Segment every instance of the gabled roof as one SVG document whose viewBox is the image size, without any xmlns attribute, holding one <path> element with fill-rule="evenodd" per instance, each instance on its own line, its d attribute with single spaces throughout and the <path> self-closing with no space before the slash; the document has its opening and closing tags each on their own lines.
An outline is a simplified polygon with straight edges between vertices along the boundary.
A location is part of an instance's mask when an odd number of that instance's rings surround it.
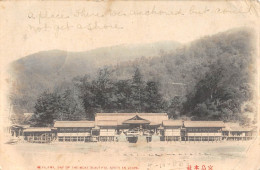
<svg viewBox="0 0 260 170">
<path fill-rule="evenodd" d="M 223 121 L 184 121 L 184 126 L 187 127 L 225 127 L 225 125 Z"/>
<path fill-rule="evenodd" d="M 54 123 L 54 127 L 57 127 L 55 128 L 60 127 L 90 127 L 88 128 L 93 127 L 95 126 L 95 122 L 93 121 L 57 121 Z"/>
<path fill-rule="evenodd" d="M 98 126 L 117 126 L 117 121 L 115 120 L 102 120 L 100 121 L 99 121 L 95 124 Z"/>
<path fill-rule="evenodd" d="M 158 125 L 162 123 L 162 121 L 167 120 L 168 120 L 168 116 L 167 113 L 97 113 L 95 117 L 95 121 L 97 122 L 101 120 L 116 120 L 118 125 L 123 125 L 123 122 L 127 120 L 132 118 L 137 115 L 142 118 L 147 120 L 151 122 L 150 125 Z"/>
<path fill-rule="evenodd" d="M 140 117 L 140 116 L 137 115 L 123 122 L 123 124 L 150 124 L 151 122 L 147 120 Z"/>
<path fill-rule="evenodd" d="M 142 116 L 167 116 L 167 113 L 96 113 L 96 116 L 133 116 L 137 115 Z"/>
<path fill-rule="evenodd" d="M 167 121 L 163 121 L 163 126 L 169 126 L 167 127 L 178 126 L 182 126 L 183 125 L 183 121 L 181 120 L 165 120 Z"/>
</svg>

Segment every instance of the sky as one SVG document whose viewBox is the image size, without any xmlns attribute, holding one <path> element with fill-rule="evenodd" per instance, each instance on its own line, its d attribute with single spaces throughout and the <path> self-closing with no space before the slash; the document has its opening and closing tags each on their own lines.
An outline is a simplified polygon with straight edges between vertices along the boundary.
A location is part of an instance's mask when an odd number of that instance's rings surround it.
<svg viewBox="0 0 260 170">
<path fill-rule="evenodd" d="M 1 64 L 7 64 L 17 59 L 36 52 L 55 49 L 71 51 L 85 51 L 106 46 L 112 46 L 122 44 L 138 44 L 162 41 L 176 41 L 182 43 L 186 43 L 205 36 L 214 34 L 238 27 L 256 27 L 256 20 L 255 7 L 251 8 L 250 4 L 239 2 L 228 2 L 224 1 L 214 2 L 199 2 L 193 3 L 186 1 L 181 3 L 176 1 L 171 2 L 167 1 L 162 2 L 150 1 L 134 2 L 130 1 L 126 2 L 118 1 L 94 2 L 53 2 L 24 1 L 22 2 L 0 2 L 0 17 L 1 30 L 0 49 Z M 144 12 L 148 10 L 150 11 L 156 11 L 157 15 L 140 15 L 136 16 L 132 15 L 124 16 L 120 14 L 135 12 Z M 105 29 L 81 29 L 85 26 L 88 28 L 89 24 L 94 28 L 96 23 L 100 27 L 108 26 L 111 28 Z M 86 16 L 87 12 L 89 14 L 105 14 L 104 17 Z M 170 12 L 176 15 L 158 15 L 158 13 Z M 113 27 L 119 27 L 117 30 Z M 80 17 L 75 16 L 80 15 Z"/>
</svg>

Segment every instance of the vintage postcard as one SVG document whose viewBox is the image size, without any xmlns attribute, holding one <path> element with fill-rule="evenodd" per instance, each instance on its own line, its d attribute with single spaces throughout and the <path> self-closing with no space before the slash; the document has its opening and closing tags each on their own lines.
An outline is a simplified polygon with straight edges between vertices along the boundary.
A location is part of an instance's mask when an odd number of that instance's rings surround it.
<svg viewBox="0 0 260 170">
<path fill-rule="evenodd" d="M 94 1 L 0 1 L 0 39 L 1 89 L 0 96 L 0 170 L 245 170 L 260 170 L 259 114 L 259 20 L 260 10 L 259 1 L 145 1 L 109 1 L 98 0 Z"/>
</svg>

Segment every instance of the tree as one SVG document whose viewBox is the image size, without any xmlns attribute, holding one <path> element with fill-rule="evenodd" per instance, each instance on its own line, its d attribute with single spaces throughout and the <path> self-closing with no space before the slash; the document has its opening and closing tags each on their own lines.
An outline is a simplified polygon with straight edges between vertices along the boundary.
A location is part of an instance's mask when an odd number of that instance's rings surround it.
<svg viewBox="0 0 260 170">
<path fill-rule="evenodd" d="M 63 93 L 60 94 L 60 100 L 59 104 L 61 104 L 57 107 L 61 108 L 60 111 L 59 115 L 57 115 L 58 118 L 56 119 L 61 120 L 80 120 L 85 118 L 86 117 L 84 109 L 82 106 L 82 104 L 79 99 L 75 88 L 74 87 L 66 89 Z M 62 112 L 62 117 L 61 115 Z"/>
<path fill-rule="evenodd" d="M 152 81 L 148 81 L 146 84 L 146 86 L 144 92 L 144 111 L 149 113 L 150 112 L 161 112 L 163 111 L 165 106 L 165 102 L 162 97 L 162 96 L 159 92 L 159 83 L 157 82 Z"/>
<path fill-rule="evenodd" d="M 94 119 L 95 109 L 96 111 L 95 97 L 93 84 L 90 80 L 89 76 L 85 75 L 84 77 L 80 77 L 74 78 L 74 84 L 77 89 L 78 89 L 79 93 L 78 95 L 80 100 L 82 101 L 83 107 L 85 111 L 86 115 L 86 118 L 90 119 Z"/>
<path fill-rule="evenodd" d="M 181 113 L 183 109 L 183 104 L 185 100 L 185 98 L 181 96 L 175 96 L 169 103 L 169 105 L 167 109 L 167 111 L 169 118 L 173 118 L 176 119 L 180 117 L 181 115 Z"/>
<path fill-rule="evenodd" d="M 131 91 L 132 91 L 131 97 L 132 109 L 135 112 L 143 112 L 144 110 L 144 87 L 145 89 L 144 84 L 143 78 L 140 72 L 139 68 L 136 68 L 133 76 L 132 79 Z"/>
<path fill-rule="evenodd" d="M 130 80 L 120 80 L 114 83 L 115 86 L 114 95 L 116 105 L 116 109 L 119 113 L 119 111 L 124 112 L 130 112 L 132 111 L 132 107 L 131 98 L 130 98 L 132 93 L 131 88 L 131 84 Z"/>
<path fill-rule="evenodd" d="M 39 97 L 36 102 L 35 107 L 35 113 L 33 117 L 33 125 L 36 126 L 51 126 L 53 123 L 55 116 L 59 111 L 59 107 L 58 107 L 60 100 L 59 101 L 59 97 L 57 94 L 46 92 L 48 91 L 44 91 Z"/>
<path fill-rule="evenodd" d="M 110 74 L 111 76 L 111 72 L 108 68 L 104 68 L 104 69 L 99 70 L 97 79 L 92 82 L 92 91 L 95 97 L 94 99 L 95 103 L 95 107 L 99 110 L 96 111 L 101 112 L 109 112 L 115 109 L 116 108 L 116 104 L 114 99 L 113 97 L 114 87 L 114 83 L 111 79 Z"/>
</svg>

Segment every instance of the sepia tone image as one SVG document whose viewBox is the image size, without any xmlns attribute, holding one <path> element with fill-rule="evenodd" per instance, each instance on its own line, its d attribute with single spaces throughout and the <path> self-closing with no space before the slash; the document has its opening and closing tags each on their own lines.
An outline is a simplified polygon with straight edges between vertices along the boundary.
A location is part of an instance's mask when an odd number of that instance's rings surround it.
<svg viewBox="0 0 260 170">
<path fill-rule="evenodd" d="M 1 27 L 5 29 L 1 33 L 4 44 L 1 48 L 1 111 L 0 170 L 82 169 L 93 170 L 183 170 L 260 170 L 260 149 L 258 123 L 259 81 L 258 72 L 259 56 L 258 4 L 252 1 L 199 2 L 189 1 L 182 2 L 156 1 L 129 2 L 116 1 L 70 2 L 35 2 L 30 5 L 23 2 L 2 2 L 0 17 L 7 18 L 1 21 Z"/>
</svg>

